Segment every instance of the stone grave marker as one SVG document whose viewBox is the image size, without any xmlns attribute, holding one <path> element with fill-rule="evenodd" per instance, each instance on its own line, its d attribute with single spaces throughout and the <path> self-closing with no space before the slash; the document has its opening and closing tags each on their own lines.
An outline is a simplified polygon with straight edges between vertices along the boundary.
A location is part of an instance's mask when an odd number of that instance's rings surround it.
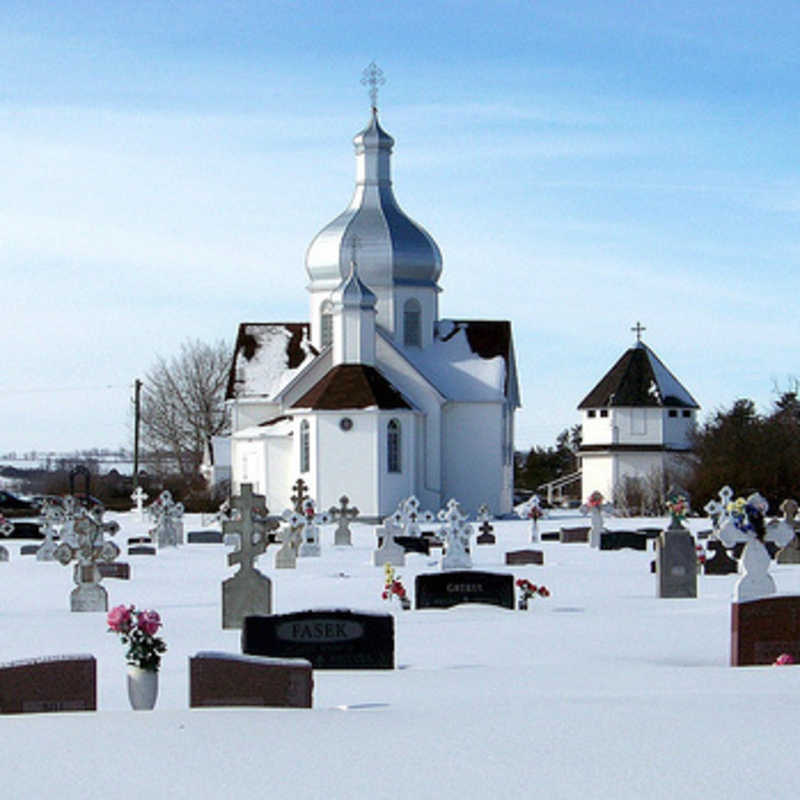
<svg viewBox="0 0 800 800">
<path fill-rule="evenodd" d="M 94 711 L 97 707 L 96 659 L 90 655 L 66 655 L 17 661 L 0 665 L 0 713 L 4 714 L 73 711 Z"/>
<path fill-rule="evenodd" d="M 479 603 L 499 606 L 510 609 L 514 609 L 514 575 L 472 570 L 422 574 L 415 577 L 415 608 L 447 608 L 464 603 Z"/>
<path fill-rule="evenodd" d="M 159 547 L 176 547 L 183 542 L 183 524 L 182 519 L 184 512 L 184 504 L 174 502 L 171 493 L 167 490 L 163 490 L 157 500 L 147 508 L 147 512 L 154 524 L 150 534 Z"/>
<path fill-rule="evenodd" d="M 290 498 L 295 511 L 300 514 L 304 514 L 305 502 L 309 498 L 308 491 L 308 486 L 302 478 L 299 478 L 292 487 L 293 493 Z"/>
<path fill-rule="evenodd" d="M 362 613 L 346 610 L 308 610 L 294 613 L 269 616 L 252 616 L 245 619 L 242 635 L 242 651 L 247 654 L 286 658 L 303 658 L 308 660 L 315 669 L 394 669 L 394 618 L 392 614 Z"/>
<path fill-rule="evenodd" d="M 795 517 L 798 510 L 798 503 L 792 499 L 787 499 L 782 504 L 780 509 L 784 516 L 785 521 L 795 529 L 795 534 L 791 541 L 777 553 L 776 561 L 780 564 L 796 564 L 800 563 L 800 538 L 797 537 Z"/>
<path fill-rule="evenodd" d="M 286 525 L 279 535 L 282 545 L 276 553 L 274 563 L 275 569 L 295 569 L 298 551 L 303 539 L 303 533 L 306 522 L 305 516 L 293 510 L 286 510 L 282 515 Z"/>
<path fill-rule="evenodd" d="M 568 528 L 561 528 L 559 532 L 556 536 L 560 543 L 586 543 L 590 541 L 590 527 L 570 527 Z M 546 540 L 543 535 L 543 540 Z"/>
<path fill-rule="evenodd" d="M 102 563 L 98 564 L 98 568 L 102 577 L 125 580 L 130 580 L 130 564 L 126 562 L 115 562 L 109 563 Z"/>
<path fill-rule="evenodd" d="M 704 573 L 707 575 L 721 575 L 734 574 L 738 572 L 738 562 L 730 557 L 723 543 L 715 539 L 707 541 L 707 550 L 711 551 L 713 555 L 709 558 L 707 556 L 704 566 Z"/>
<path fill-rule="evenodd" d="M 424 536 L 417 537 L 411 536 L 394 536 L 395 543 L 402 547 L 405 553 L 417 553 L 425 555 L 430 555 L 430 540 Z M 379 545 L 383 539 L 379 538 Z"/>
<path fill-rule="evenodd" d="M 800 596 L 777 596 L 748 601 L 731 603 L 731 651 L 730 666 L 771 665 L 778 656 L 784 653 L 791 655 L 796 663 L 800 663 Z"/>
<path fill-rule="evenodd" d="M 135 504 L 131 510 L 138 513 L 139 522 L 144 522 L 144 501 L 148 499 L 149 497 L 144 491 L 141 486 L 137 486 L 133 493 L 131 494 L 130 498 Z"/>
<path fill-rule="evenodd" d="M 634 531 L 603 531 L 600 540 L 600 551 L 611 551 L 620 550 L 625 548 L 640 551 L 646 551 L 647 547 L 647 538 Z"/>
<path fill-rule="evenodd" d="M 318 525 L 330 523 L 331 519 L 327 512 L 316 513 L 314 502 L 312 499 L 308 498 L 303 501 L 303 512 L 306 518 L 306 522 L 303 535 L 303 539 L 298 552 L 298 557 L 319 557 L 321 554 L 321 549 L 319 529 Z"/>
<path fill-rule="evenodd" d="M 40 561 L 53 561 L 55 558 L 55 551 L 57 547 L 55 540 L 57 525 L 63 525 L 65 519 L 65 515 L 63 509 L 55 503 L 47 500 L 43 505 L 40 512 L 40 530 L 44 536 L 44 541 L 38 548 L 36 552 L 36 558 Z"/>
<path fill-rule="evenodd" d="M 154 544 L 153 540 L 149 537 L 131 537 L 127 539 L 127 545 L 152 545 Z"/>
<path fill-rule="evenodd" d="M 254 567 L 254 561 L 267 550 L 268 543 L 267 530 L 278 528 L 278 522 L 267 517 L 268 511 L 264 505 L 265 496 L 252 493 L 252 484 L 244 483 L 241 487 L 241 495 L 233 498 L 232 504 L 239 512 L 239 519 L 223 522 L 225 534 L 239 534 L 239 548 L 228 555 L 228 565 L 241 567 L 236 573 L 222 583 L 222 625 L 224 629 L 241 629 L 245 616 L 271 613 L 271 581 Z"/>
<path fill-rule="evenodd" d="M 682 521 L 688 513 L 688 501 L 685 495 L 675 492 L 670 494 L 666 504 L 671 516 L 670 525 L 661 535 L 657 548 L 656 568 L 657 580 L 657 596 L 661 598 L 697 598 L 697 555 L 695 542 L 690 532 L 683 526 Z"/>
<path fill-rule="evenodd" d="M 128 547 L 127 553 L 129 556 L 133 555 L 156 556 L 156 548 L 150 545 L 136 545 Z"/>
<path fill-rule="evenodd" d="M 548 531 L 540 534 L 540 541 L 560 541 L 561 537 L 561 531 Z M 584 541 L 588 541 L 588 527 L 587 530 L 587 535 Z"/>
<path fill-rule="evenodd" d="M 590 547 L 597 548 L 601 546 L 601 536 L 604 530 L 603 517 L 603 512 L 609 513 L 613 512 L 613 505 L 604 503 L 604 499 L 601 492 L 595 490 L 589 497 L 586 503 L 580 506 L 580 512 L 585 515 L 590 514 L 591 526 L 588 539 Z"/>
<path fill-rule="evenodd" d="M 730 513 L 720 519 L 722 524 L 717 530 L 716 535 L 725 546 L 731 547 L 737 543 L 745 543 L 742 559 L 743 574 L 737 582 L 734 592 L 734 598 L 738 603 L 765 598 L 776 592 L 775 582 L 769 574 L 770 556 L 765 544 L 770 542 L 779 547 L 784 547 L 794 538 L 794 528 L 784 520 L 776 521 L 767 525 L 765 519 L 768 508 L 766 500 L 760 494 L 752 494 L 745 501 L 740 498 L 732 503 Z"/>
<path fill-rule="evenodd" d="M 532 549 L 524 549 L 520 550 L 505 552 L 505 563 L 508 565 L 544 565 L 544 555 L 543 551 Z"/>
<path fill-rule="evenodd" d="M 525 517 L 531 520 L 530 536 L 530 540 L 533 544 L 539 541 L 538 522 L 544 515 L 544 511 L 541 507 L 541 500 L 537 494 L 533 494 L 523 508 L 523 513 Z"/>
<path fill-rule="evenodd" d="M 190 707 L 250 706 L 312 708 L 313 676 L 311 663 L 304 659 L 277 659 L 259 656 L 212 652 L 199 652 L 189 660 Z"/>
<path fill-rule="evenodd" d="M 102 522 L 103 509 L 99 507 L 91 510 L 82 509 L 74 522 L 74 542 L 62 541 L 56 549 L 55 558 L 58 562 L 65 566 L 74 560 L 73 577 L 76 587 L 70 594 L 70 609 L 74 612 L 106 612 L 108 608 L 108 596 L 106 591 L 100 584 L 102 576 L 97 565 L 114 561 L 121 552 L 114 542 L 105 540 L 105 534 L 115 535 L 120 526 L 115 522 Z"/>
<path fill-rule="evenodd" d="M 339 501 L 340 505 L 331 507 L 328 512 L 329 518 L 338 523 L 334 535 L 334 546 L 352 546 L 352 538 L 349 523 L 357 518 L 359 513 L 358 507 L 349 507 L 349 498 L 344 494 Z"/>
<path fill-rule="evenodd" d="M 436 519 L 430 511 L 421 511 L 420 506 L 420 501 L 413 495 L 400 503 L 397 510 L 391 515 L 386 524 L 387 532 L 391 524 L 396 530 L 393 534 L 394 536 L 417 537 L 422 537 L 421 523 L 429 524 Z"/>
<path fill-rule="evenodd" d="M 39 545 L 28 544 L 21 546 L 20 551 L 20 556 L 36 555 L 39 549 Z"/>
<path fill-rule="evenodd" d="M 488 507 L 485 503 L 478 508 L 477 517 L 479 524 L 478 528 L 479 534 L 476 538 L 476 545 L 492 545 L 496 543 L 496 537 L 493 532 L 494 529 L 490 522 L 491 515 Z"/>
<path fill-rule="evenodd" d="M 187 534 L 187 543 L 192 544 L 221 544 L 223 541 L 223 536 L 222 532 L 213 530 L 204 530 L 200 531 L 192 531 Z"/>
<path fill-rule="evenodd" d="M 393 566 L 405 566 L 405 551 L 404 547 L 397 543 L 394 534 L 397 529 L 387 521 L 383 528 L 383 533 L 382 537 L 378 534 L 382 530 L 380 527 L 376 529 L 376 535 L 378 535 L 378 547 L 373 553 L 373 565 L 381 567 L 388 563 Z"/>
<path fill-rule="evenodd" d="M 472 530 L 471 525 L 467 522 L 468 516 L 463 514 L 455 498 L 451 498 L 440 514 L 440 518 L 444 524 L 438 531 L 438 538 L 444 542 L 446 550 L 443 556 L 441 564 L 442 570 L 451 570 L 470 569 L 473 564 L 468 550 Z"/>
</svg>

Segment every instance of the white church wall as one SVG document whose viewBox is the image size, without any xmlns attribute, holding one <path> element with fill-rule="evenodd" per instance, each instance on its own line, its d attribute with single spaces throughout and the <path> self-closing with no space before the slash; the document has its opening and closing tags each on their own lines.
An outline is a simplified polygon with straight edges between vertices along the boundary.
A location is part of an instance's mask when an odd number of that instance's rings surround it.
<svg viewBox="0 0 800 800">
<path fill-rule="evenodd" d="M 267 472 L 266 470 L 265 503 L 272 513 L 278 514 L 291 507 L 291 487 L 298 476 L 292 473 L 294 437 L 274 437 L 268 441 L 266 452 Z"/>
<path fill-rule="evenodd" d="M 416 491 L 416 480 L 417 460 L 415 456 L 417 448 L 416 435 L 416 415 L 409 411 L 392 410 L 382 412 L 378 422 L 377 445 L 377 472 L 379 476 L 379 514 L 383 516 L 393 513 L 400 502 L 414 493 L 426 509 L 425 501 Z M 392 473 L 388 472 L 388 444 L 387 425 L 393 419 L 397 419 L 400 424 L 400 439 L 401 445 L 400 472 Z"/>
<path fill-rule="evenodd" d="M 615 481 L 615 462 L 611 455 L 595 454 L 582 454 L 582 465 L 581 496 L 584 503 L 594 491 L 599 491 L 609 502 L 613 495 L 613 488 Z"/>
<path fill-rule="evenodd" d="M 505 513 L 511 509 L 501 507 L 504 491 L 502 449 L 498 444 L 504 436 L 502 403 L 449 403 L 445 406 L 443 415 L 444 435 L 443 439 L 445 456 L 442 499 L 445 503 L 450 497 L 455 497 L 466 512 L 475 513 L 481 504 L 486 503 L 494 514 Z"/>
<path fill-rule="evenodd" d="M 263 493 L 266 485 L 266 444 L 264 439 L 257 438 L 247 439 L 237 439 L 233 438 L 231 444 L 232 494 L 240 494 L 242 483 L 252 483 L 254 493 Z"/>
<path fill-rule="evenodd" d="M 661 444 L 663 440 L 662 415 L 663 408 L 659 407 L 616 407 L 611 410 L 612 423 L 618 431 L 618 444 Z"/>
<path fill-rule="evenodd" d="M 261 400 L 255 401 L 244 399 L 234 401 L 228 401 L 228 405 L 231 411 L 231 424 L 233 432 L 257 425 L 281 413 L 279 405 Z"/>
<path fill-rule="evenodd" d="M 317 412 L 316 463 L 316 492 L 312 494 L 320 511 L 339 504 L 339 498 L 346 494 L 352 505 L 358 507 L 362 515 L 375 516 L 377 512 L 378 483 L 376 457 L 376 414 L 351 411 L 333 411 L 329 412 Z M 339 426 L 343 418 L 351 419 L 352 427 L 346 431 Z"/>
<path fill-rule="evenodd" d="M 694 411 L 690 409 L 672 409 L 675 413 L 674 417 L 669 416 L 670 409 L 663 409 L 664 442 L 665 446 L 684 449 L 690 447 L 689 435 L 694 423 Z M 688 412 L 688 416 L 683 415 Z"/>
<path fill-rule="evenodd" d="M 605 409 L 593 409 L 589 410 L 584 410 L 582 414 L 582 442 L 587 445 L 604 444 L 610 444 L 615 442 L 615 438 L 613 420 L 613 410 Z M 606 411 L 606 416 L 601 416 L 602 411 Z"/>
</svg>

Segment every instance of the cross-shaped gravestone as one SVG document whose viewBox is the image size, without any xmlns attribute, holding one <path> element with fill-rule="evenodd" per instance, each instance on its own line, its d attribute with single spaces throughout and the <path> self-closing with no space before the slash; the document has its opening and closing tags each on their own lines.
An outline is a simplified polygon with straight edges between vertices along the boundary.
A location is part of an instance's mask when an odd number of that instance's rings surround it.
<svg viewBox="0 0 800 800">
<path fill-rule="evenodd" d="M 444 541 L 446 549 L 441 565 L 443 570 L 458 569 L 468 569 L 472 567 L 472 561 L 467 549 L 472 531 L 471 525 L 467 524 L 467 516 L 462 513 L 456 500 L 452 497 L 439 517 L 445 523 L 437 533 L 438 537 Z"/>
<path fill-rule="evenodd" d="M 304 513 L 304 503 L 309 498 L 308 491 L 308 486 L 302 478 L 299 478 L 292 487 L 293 493 L 290 498 L 295 510 L 299 513 Z"/>
<path fill-rule="evenodd" d="M 404 530 L 402 535 L 410 537 L 422 537 L 422 532 L 420 526 L 420 522 L 424 522 L 429 523 L 434 521 L 434 515 L 429 511 L 420 511 L 420 501 L 413 495 L 403 501 L 399 504 L 398 508 L 390 518 L 391 524 Z"/>
<path fill-rule="evenodd" d="M 247 615 L 271 615 L 271 581 L 254 567 L 255 560 L 266 551 L 268 544 L 268 532 L 278 527 L 278 522 L 268 516 L 264 496 L 253 493 L 251 484 L 247 483 L 241 485 L 241 495 L 233 498 L 232 505 L 239 512 L 238 519 L 224 522 L 223 532 L 228 535 L 238 535 L 238 549 L 228 554 L 228 566 L 240 565 L 239 571 L 222 583 L 222 627 L 226 629 L 241 628 Z"/>
<path fill-rule="evenodd" d="M 75 537 L 74 528 L 76 518 L 82 513 L 82 507 L 73 495 L 67 495 L 62 498 L 63 521 L 60 530 L 60 540 L 77 547 L 77 538 Z"/>
<path fill-rule="evenodd" d="M 492 531 L 494 530 L 490 522 L 491 516 L 489 508 L 486 504 L 482 504 L 478 509 L 477 514 L 477 518 L 480 523 L 478 527 L 479 534 L 476 538 L 476 545 L 490 545 L 496 543 L 496 538 Z"/>
<path fill-rule="evenodd" d="M 776 586 L 768 571 L 770 563 L 770 557 L 764 542 L 773 542 L 782 548 L 794 538 L 794 529 L 785 519 L 766 524 L 765 519 L 768 507 L 766 500 L 759 494 L 752 494 L 744 502 L 736 501 L 729 507 L 729 515 L 723 518 L 722 526 L 717 528 L 716 535 L 728 548 L 739 542 L 746 543 L 741 561 L 744 572 L 735 587 L 734 597 L 737 602 L 743 602 L 765 598 L 775 593 Z"/>
<path fill-rule="evenodd" d="M 294 510 L 287 510 L 283 512 L 282 517 L 286 523 L 286 528 L 279 533 L 279 539 L 282 545 L 276 553 L 274 564 L 276 569 L 292 569 L 296 568 L 297 553 L 302 542 L 306 520 L 305 516 Z"/>
<path fill-rule="evenodd" d="M 41 546 L 36 550 L 36 558 L 40 561 L 53 561 L 55 557 L 55 552 L 57 546 L 54 540 L 57 525 L 63 526 L 65 519 L 65 514 L 63 508 L 56 503 L 49 501 L 45 501 L 40 511 L 39 526 L 41 531 L 44 535 L 45 539 Z"/>
<path fill-rule="evenodd" d="M 318 525 L 330 523 L 331 519 L 327 512 L 316 513 L 313 499 L 307 498 L 303 504 L 303 512 L 306 518 L 306 522 L 303 541 L 299 551 L 299 557 L 317 557 L 321 555 L 320 538 Z"/>
<path fill-rule="evenodd" d="M 349 499 L 345 494 L 339 499 L 340 507 L 333 506 L 329 509 L 328 513 L 333 520 L 337 521 L 337 526 L 334 537 L 334 546 L 352 546 L 351 533 L 349 526 L 349 522 L 356 519 L 359 513 L 358 507 L 349 507 Z"/>
<path fill-rule="evenodd" d="M 778 564 L 800 563 L 800 541 L 796 533 L 790 542 L 777 554 L 776 560 Z M 780 509 L 784 516 L 785 521 L 795 529 L 795 517 L 799 508 L 797 502 L 792 499 L 787 499 L 781 504 Z"/>
<path fill-rule="evenodd" d="M 14 525 L 0 514 L 0 535 L 7 537 L 14 532 Z M 9 561 L 9 550 L 4 546 L 0 545 L 0 562 L 5 561 Z"/>
<path fill-rule="evenodd" d="M 589 497 L 586 503 L 582 505 L 579 510 L 583 515 L 590 514 L 591 526 L 589 537 L 589 546 L 598 549 L 604 528 L 603 521 L 603 512 L 610 513 L 613 511 L 613 505 L 604 503 L 603 495 L 598 491 L 594 491 Z"/>
<path fill-rule="evenodd" d="M 171 493 L 167 490 L 163 490 L 156 501 L 147 508 L 147 512 L 156 525 L 151 533 L 159 548 L 169 546 L 176 546 L 183 541 L 183 526 L 182 519 L 184 512 L 184 504 L 174 502 Z"/>
<path fill-rule="evenodd" d="M 713 499 L 704 506 L 704 510 L 712 520 L 713 525 L 718 528 L 724 525 L 725 518 L 728 518 L 728 510 L 733 494 L 733 490 L 727 485 L 718 491 L 719 501 Z"/>
<path fill-rule="evenodd" d="M 524 513 L 525 517 L 531 520 L 530 542 L 539 542 L 538 521 L 544 514 L 541 505 L 541 501 L 538 495 L 534 494 L 524 506 Z"/>
<path fill-rule="evenodd" d="M 120 551 L 115 543 L 105 539 L 105 534 L 115 535 L 120 526 L 115 522 L 102 522 L 102 510 L 98 509 L 91 510 L 79 509 L 75 515 L 73 528 L 74 542 L 62 541 L 54 552 L 55 559 L 65 566 L 75 559 L 73 574 L 76 587 L 70 594 L 70 606 L 72 612 L 95 612 L 108 610 L 108 598 L 106 590 L 99 584 L 102 578 L 98 563 L 110 563 L 116 559 Z"/>
<path fill-rule="evenodd" d="M 133 493 L 131 494 L 130 499 L 135 503 L 135 507 L 131 510 L 138 513 L 140 521 L 144 521 L 144 501 L 150 497 L 144 491 L 141 486 L 137 486 Z"/>
</svg>

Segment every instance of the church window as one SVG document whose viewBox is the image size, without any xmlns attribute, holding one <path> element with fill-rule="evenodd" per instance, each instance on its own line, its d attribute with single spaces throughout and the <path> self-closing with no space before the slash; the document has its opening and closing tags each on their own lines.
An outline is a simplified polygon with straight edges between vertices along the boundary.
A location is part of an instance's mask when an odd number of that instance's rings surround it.
<svg viewBox="0 0 800 800">
<path fill-rule="evenodd" d="M 300 472 L 303 473 L 309 472 L 310 468 L 310 427 L 307 420 L 302 420 L 300 427 Z"/>
<path fill-rule="evenodd" d="M 687 418 L 691 417 L 691 412 L 688 410 L 683 410 L 682 412 L 682 416 L 685 418 Z"/>
<path fill-rule="evenodd" d="M 678 413 L 676 409 L 670 409 L 668 413 L 671 418 L 677 417 Z"/>
<path fill-rule="evenodd" d="M 590 418 L 595 418 L 596 414 L 596 411 L 594 410 L 588 410 L 587 415 Z"/>
<path fill-rule="evenodd" d="M 390 473 L 401 473 L 401 429 L 400 422 L 396 419 L 391 419 L 387 426 L 387 471 Z"/>
<path fill-rule="evenodd" d="M 420 347 L 422 343 L 421 332 L 421 307 L 418 300 L 413 298 L 406 301 L 403 312 L 403 340 L 404 346 L 411 346 Z"/>
<path fill-rule="evenodd" d="M 600 412 L 600 417 L 603 418 L 607 418 L 608 416 L 608 410 L 606 409 L 601 409 Z"/>
<path fill-rule="evenodd" d="M 321 307 L 320 326 L 320 337 L 321 347 L 326 347 L 332 343 L 333 337 L 333 319 L 331 303 L 326 301 Z"/>
</svg>

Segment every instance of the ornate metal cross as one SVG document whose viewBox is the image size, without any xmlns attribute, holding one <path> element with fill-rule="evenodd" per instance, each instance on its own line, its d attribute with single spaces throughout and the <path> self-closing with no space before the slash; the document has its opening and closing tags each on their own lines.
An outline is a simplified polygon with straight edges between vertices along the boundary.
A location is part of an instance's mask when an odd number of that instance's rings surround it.
<svg viewBox="0 0 800 800">
<path fill-rule="evenodd" d="M 232 506 L 239 511 L 239 519 L 223 522 L 223 533 L 239 534 L 239 548 L 228 554 L 228 566 L 241 565 L 238 574 L 255 569 L 254 564 L 256 558 L 265 552 L 269 543 L 268 538 L 268 531 L 277 529 L 279 522 L 267 516 L 268 512 L 264 504 L 266 496 L 254 494 L 252 490 L 252 484 L 246 483 L 241 485 L 241 495 L 233 498 Z"/>
<path fill-rule="evenodd" d="M 305 500 L 309 498 L 308 491 L 308 486 L 302 478 L 298 478 L 298 479 L 292 488 L 294 493 L 291 495 L 290 499 L 296 512 L 302 514 Z"/>
<path fill-rule="evenodd" d="M 641 342 L 641 333 L 646 330 L 646 327 L 642 325 L 638 320 L 633 328 L 629 329 L 636 333 L 637 338 L 637 342 Z"/>
<path fill-rule="evenodd" d="M 184 514 L 184 504 L 174 502 L 170 491 L 163 490 L 157 500 L 147 508 L 147 513 L 154 522 L 159 546 L 172 545 L 178 546 L 178 532 L 177 527 Z"/>
<path fill-rule="evenodd" d="M 724 519 L 729 516 L 728 507 L 733 496 L 733 490 L 727 485 L 718 491 L 720 503 L 713 499 L 706 504 L 703 509 L 712 519 L 715 526 L 720 527 L 724 524 Z"/>
<path fill-rule="evenodd" d="M 411 537 L 422 537 L 422 532 L 419 523 L 421 522 L 428 523 L 433 522 L 435 518 L 431 511 L 420 511 L 420 503 L 416 496 L 412 495 L 400 504 L 397 510 L 390 517 L 392 524 L 403 529 L 403 535 Z"/>
<path fill-rule="evenodd" d="M 377 112 L 377 103 L 379 87 L 385 84 L 386 80 L 381 69 L 372 61 L 362 72 L 361 84 L 365 86 L 369 86 L 369 95 L 371 102 L 372 110 Z"/>
<path fill-rule="evenodd" d="M 43 543 L 38 549 L 36 554 L 37 560 L 46 561 L 52 561 L 57 547 L 54 540 L 55 532 L 55 526 L 60 525 L 63 527 L 65 520 L 65 514 L 63 508 L 54 502 L 48 500 L 44 502 L 40 511 L 39 524 L 40 529 L 46 538 Z"/>
<path fill-rule="evenodd" d="M 477 514 L 477 518 L 480 523 L 478 527 L 479 534 L 476 539 L 477 544 L 495 544 L 496 538 L 492 532 L 494 530 L 490 522 L 491 515 L 489 508 L 486 504 L 482 504 L 478 509 Z"/>
<path fill-rule="evenodd" d="M 436 535 L 445 542 L 446 552 L 442 560 L 442 569 L 471 568 L 472 562 L 467 549 L 472 532 L 472 527 L 467 522 L 467 516 L 463 514 L 455 498 L 451 498 L 444 509 L 439 513 L 439 517 L 444 523 Z"/>
</svg>

